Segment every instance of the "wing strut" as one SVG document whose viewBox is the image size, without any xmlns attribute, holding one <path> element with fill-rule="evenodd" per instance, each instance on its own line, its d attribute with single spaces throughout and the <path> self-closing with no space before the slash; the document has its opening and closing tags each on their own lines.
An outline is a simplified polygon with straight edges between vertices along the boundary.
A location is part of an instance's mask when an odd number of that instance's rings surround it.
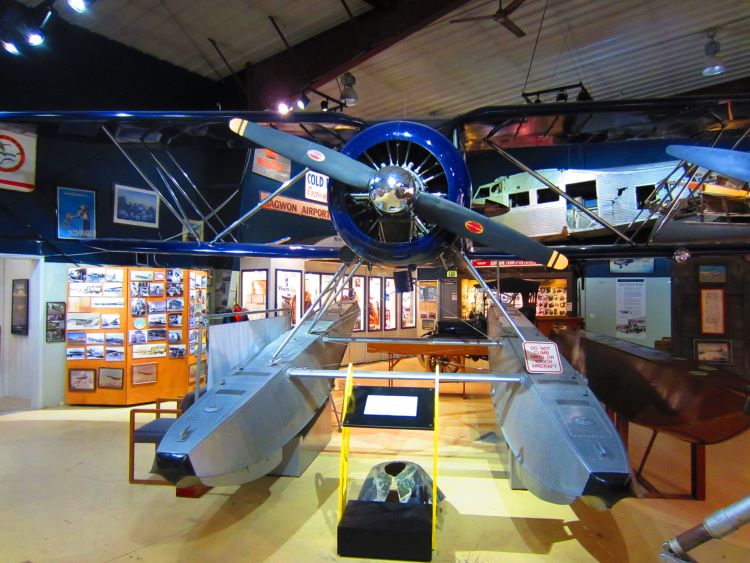
<svg viewBox="0 0 750 563">
<path fill-rule="evenodd" d="M 213 244 L 238 226 L 261 210 L 265 204 L 286 190 L 302 178 L 304 178 L 309 169 L 310 168 L 305 168 L 290 179 L 282 183 L 277 189 L 262 200 L 254 207 L 223 230 L 221 233 L 217 234 L 211 242 Z"/>
<path fill-rule="evenodd" d="M 349 281 L 363 263 L 360 258 L 354 265 L 351 271 L 340 285 L 338 283 L 351 263 L 343 262 L 327 285 L 310 306 L 291 331 L 287 335 L 276 350 L 271 356 L 270 363 L 274 365 L 287 344 L 299 330 L 303 324 L 313 313 L 316 306 L 322 301 L 325 295 L 326 300 L 307 331 L 311 332 L 316 323 L 328 307 L 335 302 L 335 298 L 339 295 Z"/>
</svg>

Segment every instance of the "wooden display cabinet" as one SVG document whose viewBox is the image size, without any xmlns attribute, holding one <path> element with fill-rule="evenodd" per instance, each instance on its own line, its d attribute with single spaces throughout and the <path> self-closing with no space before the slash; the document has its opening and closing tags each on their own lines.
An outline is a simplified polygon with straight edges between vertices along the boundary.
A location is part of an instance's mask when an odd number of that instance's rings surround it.
<svg viewBox="0 0 750 563">
<path fill-rule="evenodd" d="M 182 396 L 193 386 L 198 338 L 198 317 L 206 309 L 207 273 L 199 270 L 132 267 L 89 267 L 69 268 L 68 281 L 68 295 L 66 389 L 66 404 L 127 405 L 152 402 L 158 398 Z"/>
</svg>

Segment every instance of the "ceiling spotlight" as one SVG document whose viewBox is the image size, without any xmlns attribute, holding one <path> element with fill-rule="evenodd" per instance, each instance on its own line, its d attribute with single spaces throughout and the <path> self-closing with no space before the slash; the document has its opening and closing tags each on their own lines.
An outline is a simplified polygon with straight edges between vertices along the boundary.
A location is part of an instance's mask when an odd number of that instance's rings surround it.
<svg viewBox="0 0 750 563">
<path fill-rule="evenodd" d="M 709 39 L 704 48 L 705 58 L 702 73 L 705 76 L 713 76 L 721 74 L 725 71 L 725 66 L 722 60 L 718 56 L 720 49 L 720 43 L 715 40 L 715 31 L 706 31 Z"/>
<path fill-rule="evenodd" d="M 566 102 L 568 98 L 568 95 L 566 91 L 562 90 L 557 93 L 556 100 L 558 102 Z"/>
<path fill-rule="evenodd" d="M 347 72 L 341 76 L 341 83 L 343 87 L 341 93 L 341 99 L 348 106 L 355 106 L 359 101 L 359 97 L 354 87 L 356 80 L 354 76 L 351 73 Z"/>
<path fill-rule="evenodd" d="M 298 98 L 296 102 L 296 106 L 301 110 L 304 110 L 310 102 L 310 98 L 306 95 L 302 94 L 300 98 Z"/>
<path fill-rule="evenodd" d="M 19 56 L 21 53 L 16 44 L 12 41 L 1 40 L 0 43 L 5 51 L 12 55 Z"/>
<path fill-rule="evenodd" d="M 326 112 L 328 111 L 329 107 L 329 105 L 328 100 L 324 99 L 320 101 L 320 107 L 321 111 Z"/>
<path fill-rule="evenodd" d="M 48 8 L 42 21 L 39 26 L 30 25 L 25 27 L 23 34 L 26 41 L 30 46 L 38 47 L 44 43 L 46 36 L 44 30 L 54 14 L 54 10 L 52 8 Z"/>
<path fill-rule="evenodd" d="M 537 94 L 535 99 L 534 102 L 535 104 L 539 104 L 543 102 L 541 100 L 539 94 Z"/>
<path fill-rule="evenodd" d="M 289 113 L 291 109 L 287 103 L 285 102 L 280 102 L 277 108 L 279 113 L 283 115 L 285 115 Z"/>
<path fill-rule="evenodd" d="M 78 13 L 83 13 L 87 11 L 91 6 L 95 0 L 67 0 L 68 4 L 72 9 Z"/>
</svg>

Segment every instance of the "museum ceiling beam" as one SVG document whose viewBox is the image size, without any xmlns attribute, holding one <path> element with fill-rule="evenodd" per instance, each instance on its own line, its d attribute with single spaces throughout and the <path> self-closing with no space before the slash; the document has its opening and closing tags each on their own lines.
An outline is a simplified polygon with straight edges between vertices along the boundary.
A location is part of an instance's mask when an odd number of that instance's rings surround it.
<svg viewBox="0 0 750 563">
<path fill-rule="evenodd" d="M 259 62 L 247 65 L 244 78 L 248 94 L 248 108 L 253 109 L 273 109 L 279 100 L 288 99 L 310 88 L 318 88 L 362 62 L 377 54 L 468 2 L 468 0 L 434 0 L 427 2 L 420 0 L 374 1 L 377 7 Z M 271 18 L 269 25 L 276 25 L 275 20 Z"/>
</svg>

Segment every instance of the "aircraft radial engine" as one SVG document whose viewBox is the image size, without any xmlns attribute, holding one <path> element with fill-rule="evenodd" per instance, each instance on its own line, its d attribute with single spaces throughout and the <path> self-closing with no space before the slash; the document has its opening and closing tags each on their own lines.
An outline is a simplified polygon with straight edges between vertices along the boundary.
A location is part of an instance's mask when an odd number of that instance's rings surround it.
<svg viewBox="0 0 750 563">
<path fill-rule="evenodd" d="M 596 496 L 609 505 L 624 497 L 631 496 L 631 469 L 627 453 L 613 425 L 588 385 L 585 378 L 561 357 L 562 373 L 556 374 L 526 373 L 521 383 L 494 383 L 491 392 L 498 423 L 509 448 L 511 484 L 512 488 L 525 488 L 544 500 L 560 504 L 569 504 L 578 497 Z M 522 340 L 496 308 L 491 307 L 488 325 L 491 339 L 503 340 L 503 347 L 490 347 L 489 359 L 491 371 L 497 373 L 524 373 L 524 353 Z M 529 341 L 549 341 L 516 309 L 509 309 L 508 313 L 525 339 Z"/>
</svg>

